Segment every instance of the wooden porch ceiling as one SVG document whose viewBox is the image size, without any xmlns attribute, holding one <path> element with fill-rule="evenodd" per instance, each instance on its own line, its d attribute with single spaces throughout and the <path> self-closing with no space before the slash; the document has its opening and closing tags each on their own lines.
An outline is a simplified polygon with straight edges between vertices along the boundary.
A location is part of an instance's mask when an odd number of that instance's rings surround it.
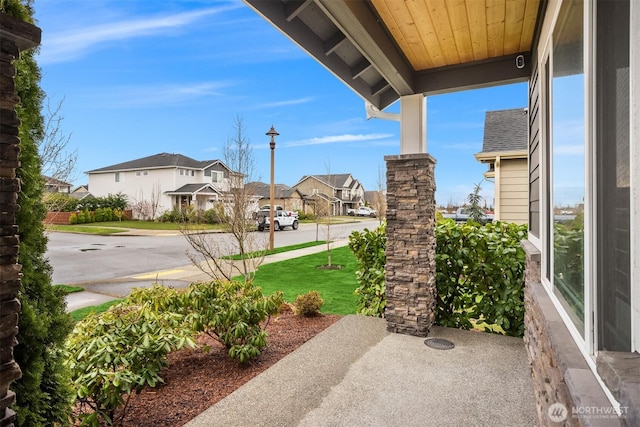
<svg viewBox="0 0 640 427">
<path fill-rule="evenodd" d="M 525 81 L 530 74 L 529 57 L 546 0 L 243 0 L 251 7 L 334 74 L 363 98 L 378 108 L 383 109 L 404 95 L 420 93 L 431 94 L 517 81 Z M 517 67 L 515 58 L 523 54 L 524 66 Z"/>
</svg>

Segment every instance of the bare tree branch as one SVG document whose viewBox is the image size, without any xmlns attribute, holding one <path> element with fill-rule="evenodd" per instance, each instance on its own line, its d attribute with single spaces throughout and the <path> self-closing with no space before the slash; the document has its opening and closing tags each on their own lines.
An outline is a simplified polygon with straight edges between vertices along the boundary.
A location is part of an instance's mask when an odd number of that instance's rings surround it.
<svg viewBox="0 0 640 427">
<path fill-rule="evenodd" d="M 246 281 L 251 280 L 257 268 L 263 260 L 266 252 L 266 242 L 255 233 L 256 225 L 252 215 L 256 210 L 258 199 L 256 195 L 255 188 L 247 184 L 252 181 L 255 167 L 252 148 L 243 132 L 243 123 L 241 118 L 237 116 L 234 128 L 236 134 L 227 141 L 223 151 L 225 164 L 232 170 L 228 179 L 228 190 L 224 201 L 225 207 L 225 217 L 222 224 L 224 229 L 231 238 L 233 245 L 225 244 L 222 240 L 213 238 L 210 234 L 202 232 L 195 233 L 192 227 L 181 231 L 195 252 L 189 255 L 192 262 L 213 278 L 223 278 L 229 280 L 235 272 L 242 275 Z M 238 252 L 240 261 L 233 261 L 224 257 Z"/>
<path fill-rule="evenodd" d="M 69 145 L 72 135 L 63 133 L 61 124 L 64 118 L 61 113 L 64 99 L 52 106 L 50 101 L 47 97 L 46 108 L 44 112 L 44 130 L 43 137 L 38 146 L 40 156 L 42 163 L 42 172 L 43 174 L 61 181 L 70 181 L 75 171 L 78 155 L 78 150 L 70 150 Z"/>
</svg>

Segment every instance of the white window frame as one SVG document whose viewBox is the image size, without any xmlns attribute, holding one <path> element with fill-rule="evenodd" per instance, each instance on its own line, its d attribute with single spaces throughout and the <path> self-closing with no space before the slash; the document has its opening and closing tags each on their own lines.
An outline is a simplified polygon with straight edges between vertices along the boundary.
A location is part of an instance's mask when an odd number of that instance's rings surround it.
<svg viewBox="0 0 640 427">
<path fill-rule="evenodd" d="M 554 268 L 554 257 L 552 251 L 548 260 L 546 255 L 541 257 L 541 281 L 564 323 L 586 359 L 592 363 L 595 371 L 596 330 L 597 322 L 594 318 L 595 292 L 593 250 L 594 245 L 593 210 L 594 172 L 593 164 L 595 146 L 593 139 L 594 132 L 593 107 L 594 86 L 592 55 L 594 33 L 593 16 L 594 8 L 590 0 L 583 0 L 584 12 L 583 58 L 584 62 L 584 140 L 585 145 L 584 160 L 585 164 L 584 251 L 584 337 L 572 321 L 563 304 L 554 292 L 553 276 Z M 553 139 L 553 78 L 546 73 L 545 62 L 549 60 L 549 70 L 552 75 L 553 68 L 553 32 L 563 3 L 561 0 L 547 11 L 547 20 L 552 15 L 551 24 L 543 33 L 539 47 L 541 53 L 538 60 L 539 76 L 542 85 L 548 85 L 548 93 L 552 99 L 543 99 L 547 94 L 542 86 L 540 90 L 541 137 L 541 163 L 542 170 L 540 182 L 542 190 L 551 192 L 551 206 L 548 205 L 546 196 L 541 199 L 541 226 L 540 247 L 543 255 L 553 248 L 554 237 L 553 232 L 553 156 L 548 151 L 554 141 L 547 141 L 547 135 Z M 545 276 L 550 263 L 551 279 Z M 551 235 L 547 235 L 546 229 L 551 229 Z M 547 117 L 550 123 L 544 122 Z M 550 163 L 546 163 L 548 157 Z"/>
<path fill-rule="evenodd" d="M 631 264 L 631 323 L 632 351 L 640 352 L 640 261 L 637 250 L 640 246 L 640 237 L 638 227 L 640 219 L 640 195 L 637 190 L 640 184 L 640 126 L 640 79 L 640 26 L 631 24 L 630 29 L 630 123 L 630 143 L 631 147 L 630 170 L 631 200 L 631 211 L 630 232 L 632 237 L 630 242 Z M 632 0 L 630 4 L 630 23 L 640 23 L 640 4 Z"/>
</svg>

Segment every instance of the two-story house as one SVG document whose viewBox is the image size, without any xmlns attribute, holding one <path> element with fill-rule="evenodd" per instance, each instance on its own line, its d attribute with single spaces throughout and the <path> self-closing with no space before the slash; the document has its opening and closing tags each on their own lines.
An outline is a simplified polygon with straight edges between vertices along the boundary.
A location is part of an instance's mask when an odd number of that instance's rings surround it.
<svg viewBox="0 0 640 427">
<path fill-rule="evenodd" d="M 303 195 L 296 189 L 284 184 L 274 184 L 274 205 L 281 206 L 286 210 L 295 211 L 300 210 L 304 210 L 304 204 Z M 258 203 L 260 207 L 266 206 L 270 204 L 270 184 L 256 181 L 257 182 L 251 182 L 246 184 L 247 189 L 258 198 Z"/>
<path fill-rule="evenodd" d="M 56 178 L 44 175 L 42 176 L 45 181 L 45 192 L 50 193 L 67 193 L 67 194 L 71 192 L 71 184 L 63 181 Z"/>
<path fill-rule="evenodd" d="M 292 187 L 301 193 L 305 201 L 305 212 L 314 214 L 328 210 L 319 204 L 322 203 L 329 207 L 330 215 L 346 215 L 348 209 L 353 209 L 363 205 L 365 191 L 361 183 L 350 174 L 327 174 L 325 175 L 305 175 Z"/>
<path fill-rule="evenodd" d="M 486 112 L 484 128 L 483 148 L 481 152 L 474 154 L 477 160 L 488 165 L 488 169 L 484 174 L 485 179 L 494 182 L 494 203 L 496 220 L 523 224 L 527 223 L 529 214 L 529 203 L 528 198 L 529 182 L 528 159 L 528 134 L 529 118 L 527 108 L 512 109 Z"/>
<path fill-rule="evenodd" d="M 228 193 L 232 185 L 242 185 L 242 178 L 219 160 L 197 160 L 178 154 L 160 153 L 154 155 L 92 170 L 87 172 L 92 195 L 99 197 L 120 193 L 125 195 L 131 208 L 145 204 L 153 204 L 155 214 L 180 207 L 193 206 L 197 209 L 206 210 L 214 207 L 215 203 L 228 201 L 229 197 Z"/>
</svg>

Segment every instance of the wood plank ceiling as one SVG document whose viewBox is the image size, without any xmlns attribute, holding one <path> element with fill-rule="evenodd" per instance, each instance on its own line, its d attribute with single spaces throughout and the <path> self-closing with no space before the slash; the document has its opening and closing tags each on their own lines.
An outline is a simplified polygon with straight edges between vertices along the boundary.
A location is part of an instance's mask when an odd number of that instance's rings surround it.
<svg viewBox="0 0 640 427">
<path fill-rule="evenodd" d="M 526 81 L 530 73 L 529 59 L 536 32 L 546 0 L 243 0 L 253 9 L 302 48 L 363 98 L 379 109 L 383 109 L 403 96 L 417 93 L 432 94 L 518 81 Z M 525 61 L 516 62 L 518 56 Z"/>
<path fill-rule="evenodd" d="M 414 0 L 410 1 L 388 0 L 371 0 L 375 9 L 396 42 L 414 69 L 418 71 L 498 57 L 511 54 L 530 51 L 539 7 L 540 0 Z"/>
</svg>

